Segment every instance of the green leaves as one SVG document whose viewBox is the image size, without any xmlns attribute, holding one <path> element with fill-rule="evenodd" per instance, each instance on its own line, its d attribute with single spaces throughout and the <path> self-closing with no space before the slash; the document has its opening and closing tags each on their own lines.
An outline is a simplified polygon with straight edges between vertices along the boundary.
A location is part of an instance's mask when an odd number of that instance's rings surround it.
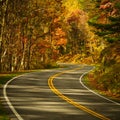
<svg viewBox="0 0 120 120">
<path fill-rule="evenodd" d="M 116 1 L 115 6 L 115 8 L 120 9 L 120 2 L 118 1 Z"/>
<path fill-rule="evenodd" d="M 102 2 L 101 2 L 102 4 L 98 3 L 100 4 L 100 9 L 102 10 L 99 10 L 99 13 L 101 14 L 99 14 L 93 18 L 89 21 L 89 25 L 90 25 L 94 26 L 97 30 L 97 32 L 95 31 L 96 34 L 102 37 L 107 40 L 107 41 L 111 43 L 112 42 L 119 40 L 120 26 L 120 16 L 119 12 L 120 10 L 119 6 L 120 2 L 117 2 L 117 0 L 113 1 L 109 0 L 108 1 L 102 0 Z M 109 9 L 109 10 L 106 9 L 110 8 Z"/>
</svg>

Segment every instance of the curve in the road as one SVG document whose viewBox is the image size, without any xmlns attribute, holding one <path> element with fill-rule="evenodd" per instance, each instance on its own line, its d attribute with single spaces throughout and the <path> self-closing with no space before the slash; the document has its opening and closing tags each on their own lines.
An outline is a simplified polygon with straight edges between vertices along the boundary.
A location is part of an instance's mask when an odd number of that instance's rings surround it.
<svg viewBox="0 0 120 120">
<path fill-rule="evenodd" d="M 120 105 L 120 103 L 116 102 L 105 97 L 97 93 L 90 89 L 86 86 L 84 84 L 82 81 L 83 76 L 87 74 L 87 73 L 91 71 L 90 69 L 90 71 L 83 73 L 79 79 L 81 85 L 89 91 L 104 99 L 106 99 L 106 100 L 111 102 L 117 105 Z"/>
<path fill-rule="evenodd" d="M 79 104 L 79 103 L 76 102 L 72 100 L 64 95 L 54 86 L 53 81 L 55 78 L 63 74 L 68 72 L 73 71 L 80 69 L 81 68 L 76 68 L 72 70 L 63 71 L 65 72 L 58 73 L 52 76 L 48 79 L 48 84 L 51 90 L 57 95 L 64 100 L 78 108 L 96 117 L 101 119 L 102 120 L 110 120 L 110 119 L 92 110 L 91 110 L 84 106 Z M 85 73 L 83 73 L 82 76 L 83 77 Z"/>
<path fill-rule="evenodd" d="M 72 70 L 66 70 L 62 72 L 60 72 L 51 76 L 50 78 L 49 76 L 48 83 L 48 84 L 51 90 L 61 98 L 66 101 L 70 104 L 74 105 L 75 107 L 88 113 L 96 117 L 97 118 L 99 118 L 103 120 L 110 120 L 110 119 L 90 109 L 89 109 L 86 107 L 76 102 L 64 95 L 54 86 L 53 82 L 55 79 L 56 78 L 61 75 L 71 71 L 76 71 L 82 68 L 75 68 L 73 69 L 72 67 Z M 7 91 L 6 93 L 7 89 L 6 91 L 8 85 L 14 80 L 19 77 L 21 77 L 19 76 L 17 77 L 16 77 L 10 80 L 4 85 L 3 92 L 4 97 L 9 107 L 16 116 L 18 119 L 19 120 L 23 120 L 22 116 L 19 114 L 10 101 L 7 95 Z M 82 73 L 81 77 L 80 75 L 80 80 L 82 79 L 85 74 L 89 72 L 90 71 Z M 112 102 L 116 103 L 114 101 L 110 101 Z M 22 76 L 24 76 L 23 74 Z M 83 85 L 84 87 L 84 84 Z"/>
<path fill-rule="evenodd" d="M 19 120 L 23 120 L 23 119 L 18 113 L 10 101 L 7 95 L 6 89 L 7 89 L 8 84 L 14 80 L 15 79 L 21 76 L 23 75 L 21 75 L 17 77 L 15 77 L 7 82 L 4 86 L 3 90 L 3 94 L 6 101 L 9 107 L 17 118 Z"/>
</svg>

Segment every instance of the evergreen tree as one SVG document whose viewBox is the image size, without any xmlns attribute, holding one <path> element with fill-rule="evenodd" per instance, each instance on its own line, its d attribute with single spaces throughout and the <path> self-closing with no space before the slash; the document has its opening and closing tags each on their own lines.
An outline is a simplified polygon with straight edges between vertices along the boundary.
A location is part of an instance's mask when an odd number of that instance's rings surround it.
<svg viewBox="0 0 120 120">
<path fill-rule="evenodd" d="M 120 1 L 114 0 L 116 1 L 110 0 L 101 0 L 101 3 L 99 0 L 97 3 L 99 7 L 100 10 L 98 11 L 102 14 L 96 16 L 89 21 L 89 24 L 93 26 L 97 29 L 97 32 L 95 32 L 97 35 L 102 37 L 107 40 L 107 41 L 111 43 L 116 41 L 120 41 Z"/>
</svg>

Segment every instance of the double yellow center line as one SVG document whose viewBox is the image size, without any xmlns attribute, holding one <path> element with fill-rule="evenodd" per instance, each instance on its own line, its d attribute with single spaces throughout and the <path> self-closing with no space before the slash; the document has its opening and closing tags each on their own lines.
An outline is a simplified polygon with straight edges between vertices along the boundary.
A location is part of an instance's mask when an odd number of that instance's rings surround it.
<svg viewBox="0 0 120 120">
<path fill-rule="evenodd" d="M 79 69 L 81 68 L 76 68 L 72 70 L 69 70 L 55 74 L 48 79 L 48 84 L 51 90 L 57 95 L 64 100 L 71 104 L 79 109 L 84 111 L 96 117 L 101 119 L 102 120 L 110 120 L 110 119 L 92 110 L 91 110 L 84 106 L 76 102 L 62 94 L 58 89 L 56 89 L 53 83 L 53 80 L 57 77 L 68 72 L 74 71 Z"/>
</svg>

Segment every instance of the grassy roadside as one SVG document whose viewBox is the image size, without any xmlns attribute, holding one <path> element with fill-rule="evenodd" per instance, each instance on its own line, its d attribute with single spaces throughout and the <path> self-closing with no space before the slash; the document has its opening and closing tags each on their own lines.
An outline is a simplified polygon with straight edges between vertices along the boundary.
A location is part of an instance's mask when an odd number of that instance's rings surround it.
<svg viewBox="0 0 120 120">
<path fill-rule="evenodd" d="M 97 81 L 98 80 L 94 79 L 93 75 L 94 77 L 94 71 L 91 72 L 84 76 L 84 81 L 82 82 L 92 90 L 96 92 L 101 95 L 106 97 L 117 102 L 120 102 L 120 98 L 119 95 L 115 95 L 110 93 L 110 92 L 106 90 L 107 91 L 100 89 L 98 88 L 100 87 L 95 87 L 99 85 L 97 82 Z"/>
<path fill-rule="evenodd" d="M 7 73 L 0 73 L 0 89 L 8 80 L 12 79 L 12 78 L 22 74 L 31 72 L 33 71 L 21 71 L 21 72 Z M 6 111 L 5 110 L 3 105 L 2 104 L 1 99 L 0 101 L 0 120 L 10 120 Z"/>
<path fill-rule="evenodd" d="M 5 84 L 7 81 L 16 76 L 17 76 L 17 72 L 16 74 L 14 73 L 8 74 L 10 73 L 1 73 L 0 76 L 0 89 L 1 87 L 1 86 Z M 7 114 L 7 113 L 2 105 L 1 100 L 0 101 L 0 120 L 9 120 L 9 118 Z"/>
<path fill-rule="evenodd" d="M 37 69 L 39 70 L 25 70 L 18 72 L 14 72 L 10 73 L 12 72 L 8 73 L 9 72 L 5 73 L 0 73 L 0 88 L 9 80 L 13 78 L 14 77 L 27 73 L 33 72 L 41 70 L 42 69 Z M 10 120 L 10 119 L 5 109 L 4 110 L 4 105 L 3 107 L 2 103 L 0 98 L 0 120 Z M 55 64 L 56 65 L 46 65 L 46 69 L 50 69 L 59 68 L 63 66 L 59 66 Z"/>
</svg>

